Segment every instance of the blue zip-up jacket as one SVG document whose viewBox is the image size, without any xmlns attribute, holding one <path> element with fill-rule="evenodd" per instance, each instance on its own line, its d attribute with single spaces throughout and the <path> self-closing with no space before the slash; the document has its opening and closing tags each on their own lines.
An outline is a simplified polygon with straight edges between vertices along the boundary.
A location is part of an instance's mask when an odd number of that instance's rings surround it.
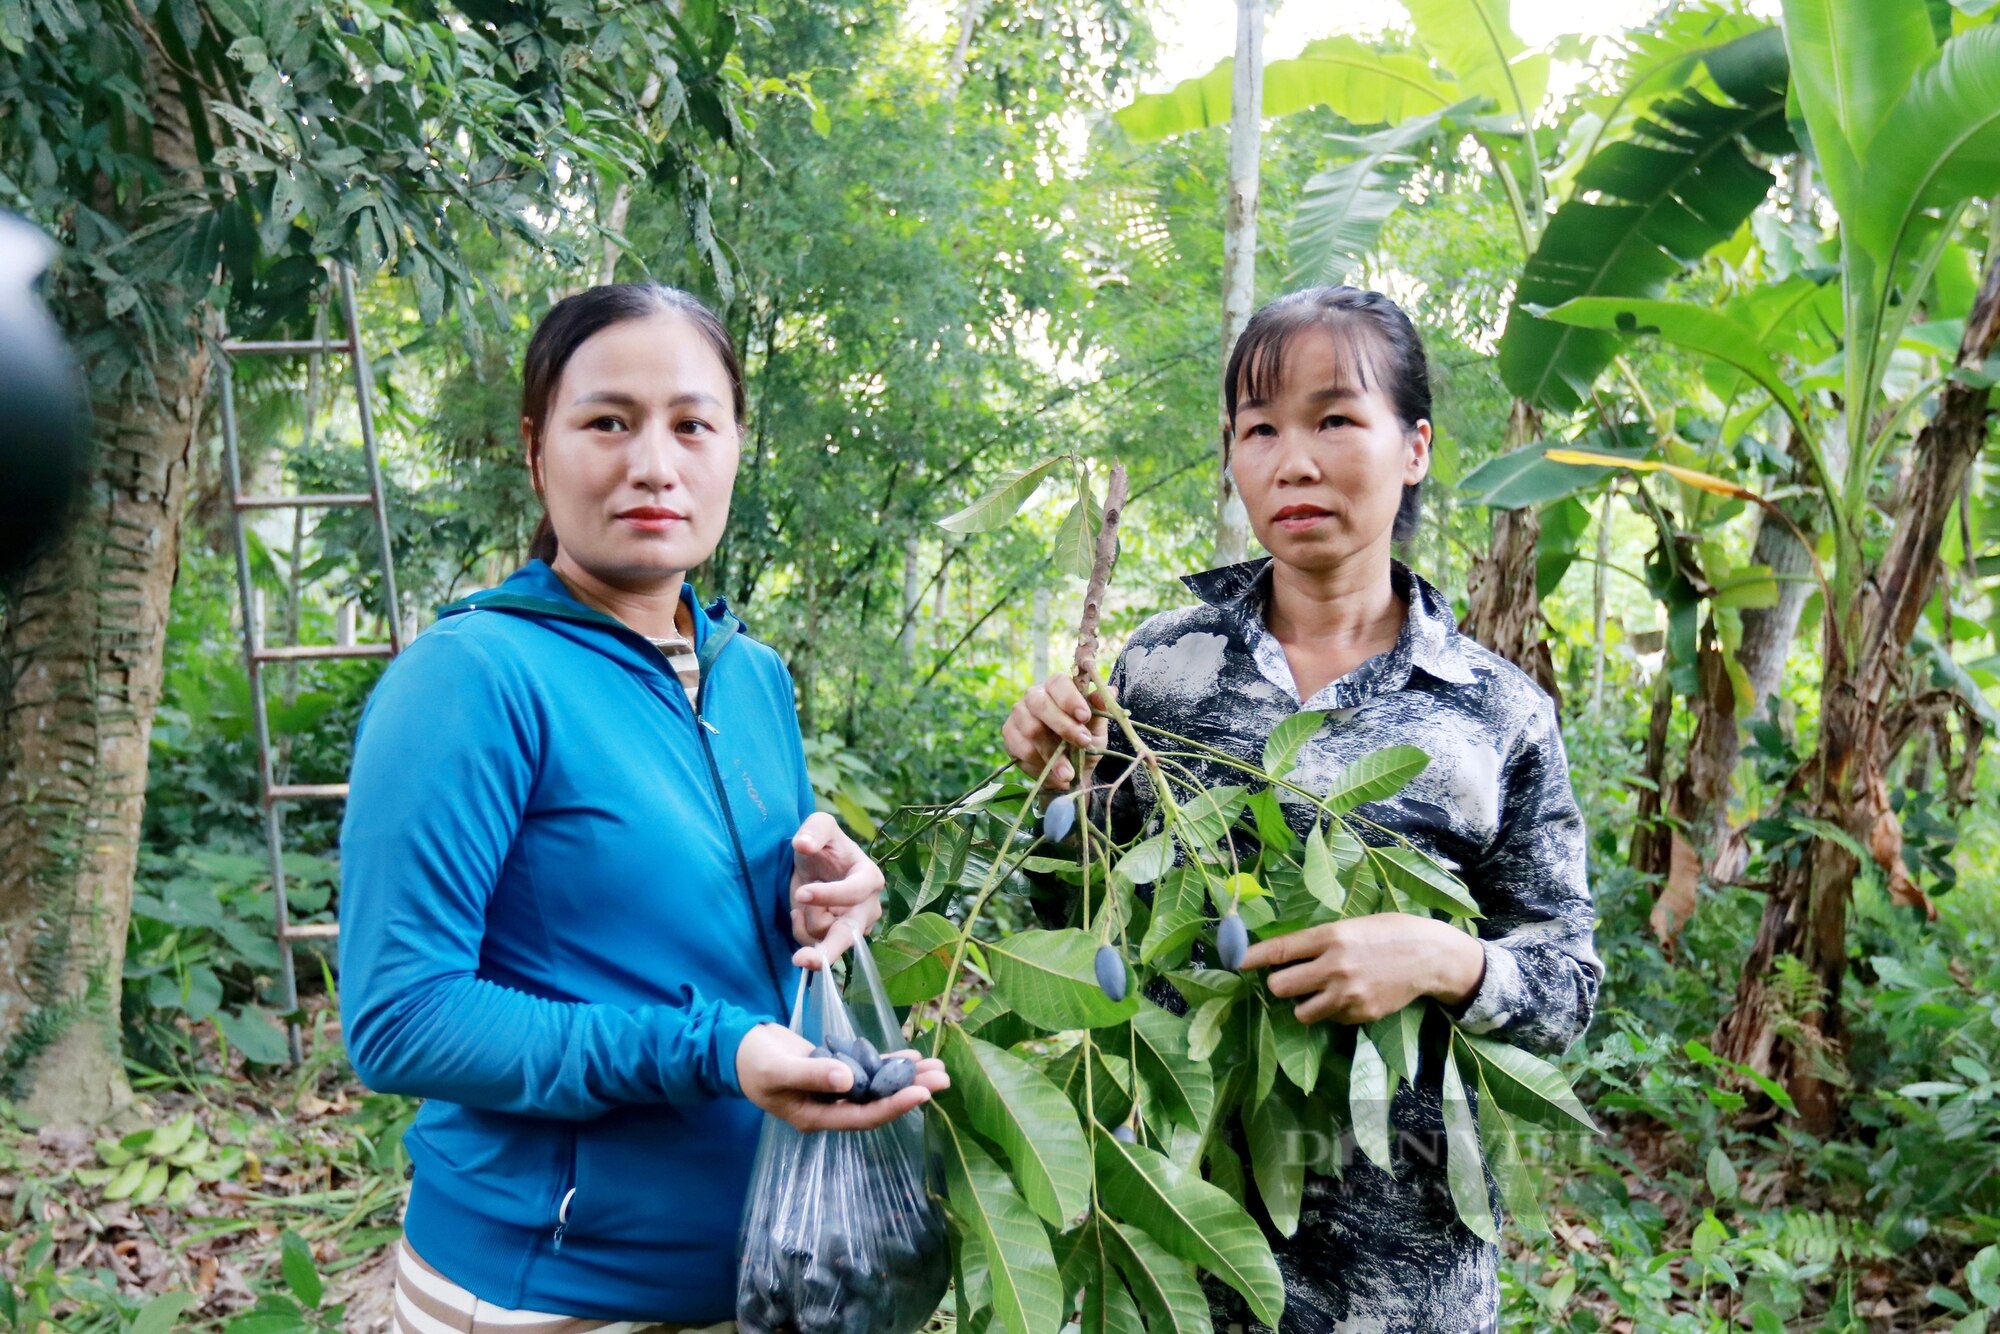
<svg viewBox="0 0 2000 1334">
<path fill-rule="evenodd" d="M 580 1316 L 705 1324 L 733 1317 L 738 1231 L 763 1113 L 739 1094 L 735 1050 L 753 1025 L 785 1015 L 796 978 L 790 924 L 791 837 L 813 809 L 790 677 L 773 650 L 748 638 L 722 601 L 694 614 L 701 681 L 698 712 L 661 652 L 635 631 L 577 601 L 543 562 L 532 562 L 499 587 L 454 603 L 388 667 L 362 715 L 342 836 L 341 1011 L 350 1059 L 368 1086 L 427 1099 L 406 1139 L 415 1167 L 405 1228 L 412 1247 L 442 1273 L 490 1303 Z"/>
</svg>

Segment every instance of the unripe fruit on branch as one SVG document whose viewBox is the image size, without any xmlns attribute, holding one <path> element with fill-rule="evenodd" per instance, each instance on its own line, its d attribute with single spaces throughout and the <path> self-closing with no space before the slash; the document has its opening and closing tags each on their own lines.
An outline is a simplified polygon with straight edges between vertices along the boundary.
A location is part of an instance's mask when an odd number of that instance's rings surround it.
<svg viewBox="0 0 2000 1334">
<path fill-rule="evenodd" d="M 1247 927 L 1237 912 L 1231 911 L 1222 918 L 1217 931 L 1218 956 L 1222 967 L 1232 972 L 1239 971 L 1243 957 L 1248 947 Z"/>
<path fill-rule="evenodd" d="M 1114 1002 L 1120 1002 L 1126 997 L 1128 990 L 1128 977 L 1123 959 L 1113 945 L 1106 944 L 1099 947 L 1095 957 L 1095 970 L 1097 982 L 1106 996 Z"/>
</svg>

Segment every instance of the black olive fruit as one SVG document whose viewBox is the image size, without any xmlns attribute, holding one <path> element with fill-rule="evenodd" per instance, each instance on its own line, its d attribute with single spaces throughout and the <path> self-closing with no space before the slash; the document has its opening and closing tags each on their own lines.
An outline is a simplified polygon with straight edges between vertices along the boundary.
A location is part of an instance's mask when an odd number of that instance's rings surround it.
<svg viewBox="0 0 2000 1334">
<path fill-rule="evenodd" d="M 1076 807 L 1074 797 L 1060 796 L 1053 800 L 1044 813 L 1042 823 L 1042 837 L 1051 842 L 1060 842 L 1067 838 L 1074 828 L 1076 821 Z"/>
<path fill-rule="evenodd" d="M 868 1090 L 871 1100 L 887 1097 L 910 1086 L 914 1079 L 916 1064 L 906 1057 L 892 1057 L 884 1060 L 870 1080 Z"/>
<path fill-rule="evenodd" d="M 1106 944 L 1099 947 L 1095 956 L 1095 973 L 1098 984 L 1106 996 L 1114 1002 L 1120 1002 L 1126 997 L 1128 990 L 1128 980 L 1127 971 L 1122 957 L 1112 945 Z"/>
<path fill-rule="evenodd" d="M 858 1035 L 853 1038 L 848 1050 L 850 1055 L 872 1076 L 882 1063 L 882 1055 L 867 1038 Z"/>
<path fill-rule="evenodd" d="M 1113 1138 L 1123 1143 L 1132 1144 L 1137 1142 L 1136 1134 L 1132 1126 L 1128 1123 L 1122 1123 L 1113 1130 Z"/>
<path fill-rule="evenodd" d="M 1217 931 L 1218 956 L 1222 967 L 1230 971 L 1239 971 L 1243 957 L 1248 947 L 1247 929 L 1238 912 L 1231 911 L 1222 918 Z"/>
<path fill-rule="evenodd" d="M 868 1101 L 870 1076 L 866 1068 L 854 1056 L 840 1055 L 835 1057 L 848 1067 L 853 1077 L 854 1082 L 851 1089 L 844 1095 L 847 1101 L 858 1103 Z"/>
</svg>

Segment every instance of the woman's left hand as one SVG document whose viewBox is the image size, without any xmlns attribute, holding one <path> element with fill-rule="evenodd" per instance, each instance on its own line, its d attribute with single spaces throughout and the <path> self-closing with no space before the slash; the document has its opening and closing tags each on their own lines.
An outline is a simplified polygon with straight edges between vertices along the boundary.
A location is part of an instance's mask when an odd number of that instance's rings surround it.
<svg viewBox="0 0 2000 1334">
<path fill-rule="evenodd" d="M 808 817 L 793 838 L 795 862 L 791 885 L 791 916 L 794 938 L 802 948 L 793 958 L 796 966 L 815 967 L 822 955 L 829 962 L 869 931 L 882 914 L 881 893 L 886 882 L 880 869 L 830 815 L 820 811 Z"/>
<path fill-rule="evenodd" d="M 1267 980 L 1272 996 L 1306 998 L 1294 1008 L 1300 1022 L 1367 1023 L 1397 1012 L 1421 996 L 1436 996 L 1451 1006 L 1465 1003 L 1477 990 L 1484 976 L 1484 952 L 1478 940 L 1445 923 L 1408 913 L 1386 912 L 1320 925 L 1257 942 L 1244 953 L 1242 970 L 1277 967 Z"/>
</svg>

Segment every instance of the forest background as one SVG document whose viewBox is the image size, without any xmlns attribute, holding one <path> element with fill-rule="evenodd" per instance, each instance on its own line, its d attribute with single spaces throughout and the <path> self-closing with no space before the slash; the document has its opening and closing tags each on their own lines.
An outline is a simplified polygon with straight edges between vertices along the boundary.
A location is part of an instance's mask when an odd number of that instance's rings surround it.
<svg viewBox="0 0 2000 1334">
<path fill-rule="evenodd" d="M 2000 806 L 1982 748 L 2000 678 L 2000 466 L 1985 452 L 2000 252 L 2000 51 L 1991 0 L 1644 5 L 1618 30 L 1517 39 L 1503 0 L 1412 0 L 1357 23 L 1292 0 L 1271 21 L 1308 44 L 1263 69 L 1259 137 L 1231 124 L 1232 68 L 1162 81 L 1160 33 L 1189 20 L 1118 0 L 617 4 L 18 0 L 0 5 L 0 200 L 59 239 L 49 297 L 88 365 L 99 449 L 75 535 L 3 592 L 0 719 L 1 1205 L 0 1319 L 28 1329 L 340 1329 L 376 1320 L 412 1102 L 359 1089 L 339 1049 L 330 949 L 302 949 L 300 1010 L 281 1015 L 212 338 L 307 338 L 340 312 L 324 259 L 356 269 L 406 627 L 518 565 L 537 512 L 518 454 L 518 366 L 527 331 L 551 302 L 595 277 L 661 278 L 712 300 L 744 350 L 751 415 L 729 536 L 697 580 L 789 661 L 821 800 L 860 834 L 977 785 L 997 763 L 1000 718 L 1074 646 L 1093 503 L 1064 472 L 1007 482 L 1053 454 L 1128 468 L 1133 484 L 1104 628 L 1112 645 L 1235 542 L 1217 492 L 1217 398 L 1231 252 L 1250 255 L 1255 301 L 1318 280 L 1376 286 L 1406 304 L 1431 349 L 1440 440 L 1421 533 L 1404 557 L 1451 595 L 1470 628 L 1554 689 L 1589 837 L 1606 980 L 1594 1029 L 1561 1063 L 1607 1131 L 1540 1156 L 1547 1231 L 1507 1234 L 1506 1327 L 1632 1330 L 1982 1328 L 2000 1305 Z M 267 637 L 383 639 L 379 565 L 365 512 L 257 517 L 248 539 Z M 234 376 L 249 492 L 362 490 L 357 421 L 342 362 L 244 362 Z M 378 662 L 273 673 L 278 781 L 338 783 Z M 287 812 L 294 920 L 333 921 L 337 804 Z M 997 486 L 1020 518 L 975 533 L 937 523 Z M 1240 207 L 1248 137 L 1257 192 L 1254 238 Z M 1609 456 L 1590 468 L 1542 457 L 1561 445 Z M 305 1061 L 288 1064 L 284 1019 L 301 1024 Z"/>
</svg>

